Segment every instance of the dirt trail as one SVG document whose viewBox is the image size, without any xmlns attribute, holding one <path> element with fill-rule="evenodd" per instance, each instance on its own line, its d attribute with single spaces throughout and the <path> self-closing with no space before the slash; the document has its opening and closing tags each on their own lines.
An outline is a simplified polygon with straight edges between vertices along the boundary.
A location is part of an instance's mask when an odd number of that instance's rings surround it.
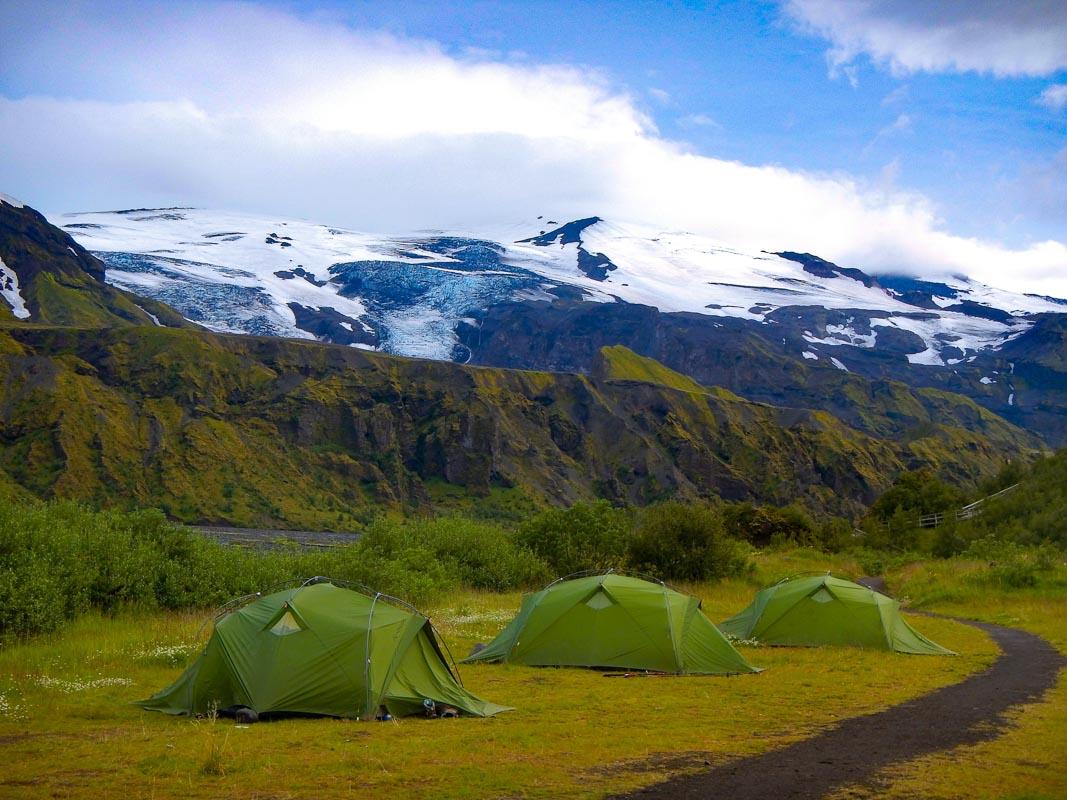
<svg viewBox="0 0 1067 800">
<path fill-rule="evenodd" d="M 997 738 L 1007 724 L 1003 713 L 1017 705 L 1034 702 L 1055 685 L 1060 670 L 1067 660 L 1045 640 L 1022 630 L 959 619 L 990 634 L 1002 650 L 1001 656 L 986 670 L 963 681 L 877 713 L 849 719 L 829 730 L 784 748 L 737 760 L 703 772 L 674 778 L 618 798 L 649 800 L 723 797 L 732 800 L 818 800 L 841 786 L 864 783 L 885 767 L 936 752 Z"/>
</svg>

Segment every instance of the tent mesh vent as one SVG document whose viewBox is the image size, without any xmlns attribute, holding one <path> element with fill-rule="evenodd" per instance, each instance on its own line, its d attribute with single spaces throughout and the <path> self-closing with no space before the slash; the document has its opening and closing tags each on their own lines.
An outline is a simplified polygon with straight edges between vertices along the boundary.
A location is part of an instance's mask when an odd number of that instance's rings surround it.
<svg viewBox="0 0 1067 800">
<path fill-rule="evenodd" d="M 615 601 L 604 591 L 598 589 L 586 602 L 587 606 L 595 610 L 600 610 L 614 605 Z"/>
<path fill-rule="evenodd" d="M 835 599 L 832 593 L 830 593 L 824 586 L 810 596 L 812 600 L 819 603 L 827 603 L 832 601 Z"/>
<path fill-rule="evenodd" d="M 279 636 L 283 636 L 299 632 L 303 628 L 290 610 L 286 610 L 271 627 L 270 632 Z"/>
</svg>

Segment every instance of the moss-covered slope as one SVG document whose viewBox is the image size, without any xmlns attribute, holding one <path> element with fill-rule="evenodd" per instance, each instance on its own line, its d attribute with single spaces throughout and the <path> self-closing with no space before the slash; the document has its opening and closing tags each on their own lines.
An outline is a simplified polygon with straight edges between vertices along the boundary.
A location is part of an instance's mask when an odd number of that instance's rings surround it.
<svg viewBox="0 0 1067 800">
<path fill-rule="evenodd" d="M 20 294 L 30 314 L 29 321 L 44 324 L 92 327 L 117 324 L 158 325 L 181 327 L 192 325 L 176 311 L 163 303 L 135 296 L 104 283 L 104 265 L 65 232 L 48 222 L 40 213 L 29 207 L 0 202 L 0 260 L 17 275 Z M 14 316 L 6 303 L 0 298 L 0 323 L 14 321 Z"/>
<path fill-rule="evenodd" d="M 0 332 L 0 469 L 35 495 L 79 498 L 102 504 L 160 506 L 179 519 L 283 526 L 348 527 L 375 507 L 430 507 L 437 487 L 457 487 L 465 496 L 509 492 L 545 504 L 595 497 L 641 503 L 668 496 L 748 498 L 781 503 L 796 499 L 837 511 L 853 510 L 873 499 L 900 469 L 930 464 L 951 480 L 976 480 L 1034 441 L 1004 422 L 993 437 L 931 422 L 922 435 L 902 444 L 879 440 L 848 427 L 824 412 L 777 408 L 695 385 L 677 389 L 671 371 L 615 350 L 614 367 L 601 377 L 469 367 L 384 356 L 342 347 L 286 340 L 212 335 L 197 331 L 129 326 L 92 330 L 17 326 Z M 631 380 L 638 363 L 642 380 Z"/>
</svg>

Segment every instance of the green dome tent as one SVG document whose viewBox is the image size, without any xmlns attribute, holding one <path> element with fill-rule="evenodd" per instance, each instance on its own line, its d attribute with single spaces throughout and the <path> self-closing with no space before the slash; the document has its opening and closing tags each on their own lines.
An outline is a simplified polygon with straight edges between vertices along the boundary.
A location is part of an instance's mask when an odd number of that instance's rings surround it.
<svg viewBox="0 0 1067 800">
<path fill-rule="evenodd" d="M 235 600 L 217 616 L 212 636 L 200 656 L 171 687 L 136 705 L 170 714 L 196 714 L 236 706 L 248 706 L 260 714 L 276 712 L 303 713 L 356 718 L 373 718 L 382 705 L 394 716 L 420 712 L 425 698 L 476 716 L 488 716 L 507 709 L 481 700 L 465 690 L 447 665 L 429 620 L 405 604 L 380 594 L 369 594 L 316 578 L 292 589 Z"/>
<path fill-rule="evenodd" d="M 828 575 L 787 579 L 758 592 L 751 606 L 718 626 L 725 634 L 740 639 L 751 639 L 770 645 L 816 646 L 821 645 L 851 645 L 891 650 L 908 654 L 955 655 L 915 631 L 903 618 L 897 601 L 864 586 Z"/>
<path fill-rule="evenodd" d="M 541 591 L 525 596 L 519 613 L 489 645 L 464 660 L 510 662 L 534 666 L 573 666 L 643 670 L 674 673 L 719 674 L 756 672 L 701 612 L 698 600 L 657 583 L 612 573 L 558 580 Z"/>
</svg>

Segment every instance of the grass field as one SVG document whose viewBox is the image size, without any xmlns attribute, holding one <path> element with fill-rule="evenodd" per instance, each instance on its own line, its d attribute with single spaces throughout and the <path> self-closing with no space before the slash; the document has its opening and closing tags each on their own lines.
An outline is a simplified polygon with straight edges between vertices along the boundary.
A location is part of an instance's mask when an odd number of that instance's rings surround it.
<svg viewBox="0 0 1067 800">
<path fill-rule="evenodd" d="M 107 798 L 176 797 L 273 798 L 362 796 L 507 797 L 593 797 L 654 782 L 674 773 L 769 749 L 809 735 L 841 718 L 877 710 L 958 680 L 992 662 L 997 649 L 983 633 L 951 621 L 919 618 L 912 621 L 926 635 L 962 654 L 957 658 L 916 657 L 853 649 L 744 648 L 744 656 L 767 671 L 747 676 L 606 678 L 596 671 L 474 664 L 461 670 L 466 685 L 480 696 L 517 709 L 491 719 L 427 720 L 406 718 L 389 724 L 303 719 L 240 727 L 227 720 L 191 720 L 146 713 L 128 704 L 170 683 L 204 640 L 194 638 L 203 614 L 126 613 L 113 617 L 83 617 L 59 634 L 7 647 L 0 651 L 0 736 L 4 767 L 0 772 L 0 796 L 24 798 L 79 797 Z M 1064 697 L 1062 686 L 1052 702 L 1035 708 L 1008 737 L 944 765 L 916 762 L 886 777 L 885 788 L 901 797 L 954 797 L 966 780 L 978 787 L 977 765 L 990 758 L 1014 766 L 997 785 L 991 798 L 1029 792 L 1053 798 L 1064 768 L 1018 765 L 1019 754 L 1049 735 L 1064 735 Z M 427 610 L 457 657 L 495 634 L 518 606 L 519 595 L 458 592 Z M 756 586 L 785 575 L 821 567 L 856 576 L 859 566 L 847 560 L 799 551 L 758 556 L 756 572 L 747 578 L 685 588 L 701 596 L 708 616 L 717 621 L 745 606 Z M 1007 612 L 1064 647 L 1063 601 L 1021 597 Z M 942 609 L 976 617 L 1000 612 L 964 598 Z M 907 586 L 922 587 L 921 573 L 906 578 Z M 1034 765 L 1052 755 L 1043 747 Z"/>
</svg>

